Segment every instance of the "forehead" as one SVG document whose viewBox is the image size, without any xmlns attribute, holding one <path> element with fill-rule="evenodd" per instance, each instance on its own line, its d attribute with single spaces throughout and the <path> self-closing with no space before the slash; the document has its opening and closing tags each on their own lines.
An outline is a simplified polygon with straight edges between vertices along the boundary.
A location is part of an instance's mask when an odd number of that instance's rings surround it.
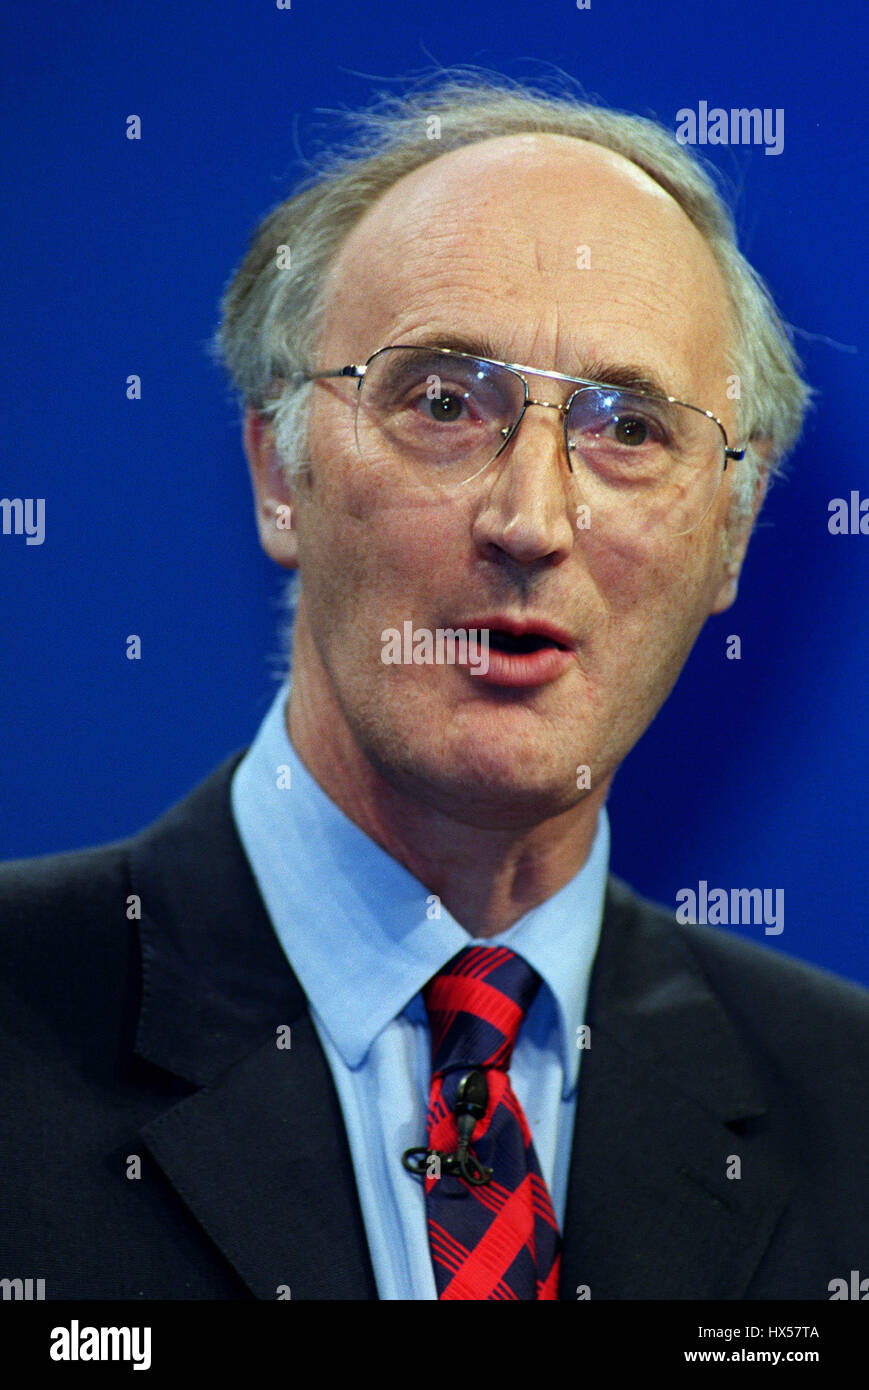
<svg viewBox="0 0 869 1390">
<path fill-rule="evenodd" d="M 323 345 L 346 361 L 363 359 L 385 344 L 486 335 L 504 357 L 582 376 L 592 361 L 635 361 L 661 375 L 675 395 L 705 388 L 710 375 L 723 377 L 728 315 L 725 288 L 707 243 L 672 197 L 643 171 L 622 156 L 589 142 L 548 133 L 491 139 L 444 154 L 402 178 L 372 206 L 349 233 L 330 271 Z"/>
</svg>

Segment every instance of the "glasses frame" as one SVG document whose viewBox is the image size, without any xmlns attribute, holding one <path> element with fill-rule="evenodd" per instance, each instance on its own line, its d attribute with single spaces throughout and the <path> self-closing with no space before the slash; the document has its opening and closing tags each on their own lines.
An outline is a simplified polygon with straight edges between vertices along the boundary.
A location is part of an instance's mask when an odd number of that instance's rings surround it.
<svg viewBox="0 0 869 1390">
<path fill-rule="evenodd" d="M 580 391 L 592 388 L 618 391 L 652 401 L 663 401 L 685 407 L 705 416 L 719 428 L 723 441 L 723 475 L 729 461 L 740 461 L 744 459 L 747 447 L 738 448 L 730 446 L 724 425 L 714 413 L 673 396 L 622 387 L 615 384 L 574 377 L 551 370 L 542 370 L 523 364 L 502 361 L 463 351 L 424 344 L 390 344 L 378 349 L 363 364 L 348 364 L 340 368 L 294 374 L 296 379 L 307 381 L 329 378 L 352 378 L 357 380 L 357 392 L 361 392 L 364 378 L 372 362 L 383 353 L 396 349 L 435 352 L 452 357 L 507 369 L 522 381 L 524 396 L 521 412 L 512 427 L 501 431 L 505 438 L 494 455 L 472 477 L 476 476 L 496 460 L 518 432 L 528 406 L 558 409 L 563 419 L 565 449 L 569 470 L 573 472 L 570 454 L 575 447 L 568 438 L 568 418 L 571 405 Z M 531 399 L 525 373 L 532 376 L 568 383 L 577 387 L 564 403 Z"/>
</svg>

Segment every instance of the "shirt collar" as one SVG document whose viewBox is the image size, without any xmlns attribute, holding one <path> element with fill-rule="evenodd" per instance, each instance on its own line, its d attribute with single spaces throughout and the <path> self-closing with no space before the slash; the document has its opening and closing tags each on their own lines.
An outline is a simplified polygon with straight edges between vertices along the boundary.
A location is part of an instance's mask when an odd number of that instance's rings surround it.
<svg viewBox="0 0 869 1390">
<path fill-rule="evenodd" d="M 609 856 L 609 823 L 602 807 L 590 853 L 580 872 L 549 899 L 527 913 L 507 930 L 483 943 L 472 937 L 415 877 L 343 814 L 308 772 L 289 741 L 283 716 L 290 686 L 284 683 L 232 780 L 232 807 L 239 834 L 278 939 L 316 1014 L 349 1068 L 359 1067 L 378 1034 L 410 1004 L 426 982 L 469 943 L 509 946 L 537 970 L 555 998 L 566 1095 L 575 1088 L 579 1064 L 578 1030 L 583 1021 L 589 979 L 599 937 Z"/>
</svg>

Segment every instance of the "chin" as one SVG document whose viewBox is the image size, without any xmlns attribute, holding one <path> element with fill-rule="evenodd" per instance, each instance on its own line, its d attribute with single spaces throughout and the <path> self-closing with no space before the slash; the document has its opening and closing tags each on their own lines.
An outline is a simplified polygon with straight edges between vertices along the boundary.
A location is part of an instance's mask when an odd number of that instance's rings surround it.
<svg viewBox="0 0 869 1390">
<path fill-rule="evenodd" d="M 408 702 L 401 706 L 367 708 L 361 740 L 368 756 L 386 780 L 425 803 L 455 810 L 456 806 L 486 808 L 526 819 L 530 810 L 538 821 L 560 813 L 584 798 L 587 793 L 577 788 L 576 764 L 593 759 L 574 757 L 565 750 L 588 745 L 592 741 L 582 727 L 569 729 L 518 703 L 495 709 L 484 709 L 475 701 L 445 708 L 440 702 Z"/>
<path fill-rule="evenodd" d="M 439 803 L 440 807 L 455 819 L 482 829 L 503 830 L 524 830 L 541 824 L 569 811 L 578 801 L 580 794 L 574 791 L 569 797 L 560 789 L 537 787 L 530 787 L 526 784 L 502 785 L 485 785 L 478 782 L 471 788 L 458 792 L 453 788 L 443 789 Z"/>
<path fill-rule="evenodd" d="M 546 756 L 546 750 L 513 750 L 500 739 L 468 740 L 453 745 L 442 755 L 434 755 L 431 746 L 410 755 L 408 771 L 416 786 L 416 797 L 470 822 L 499 826 L 535 824 L 564 812 L 581 800 L 584 793 L 577 791 L 575 768 L 564 765 L 563 748 Z"/>
</svg>

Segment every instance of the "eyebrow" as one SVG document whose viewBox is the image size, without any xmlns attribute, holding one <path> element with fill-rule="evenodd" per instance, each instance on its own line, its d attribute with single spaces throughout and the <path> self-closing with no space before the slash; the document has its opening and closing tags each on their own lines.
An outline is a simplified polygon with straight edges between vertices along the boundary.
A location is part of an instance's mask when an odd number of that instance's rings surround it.
<svg viewBox="0 0 869 1390">
<path fill-rule="evenodd" d="M 662 380 L 654 368 L 647 365 L 629 362 L 618 362 L 597 357 L 587 358 L 575 371 L 564 374 L 606 385 L 661 396 L 677 396 Z M 426 334 L 409 345 L 432 348 L 444 348 L 502 362 L 509 360 L 486 335 L 465 335 L 447 330 L 439 333 Z"/>
</svg>

